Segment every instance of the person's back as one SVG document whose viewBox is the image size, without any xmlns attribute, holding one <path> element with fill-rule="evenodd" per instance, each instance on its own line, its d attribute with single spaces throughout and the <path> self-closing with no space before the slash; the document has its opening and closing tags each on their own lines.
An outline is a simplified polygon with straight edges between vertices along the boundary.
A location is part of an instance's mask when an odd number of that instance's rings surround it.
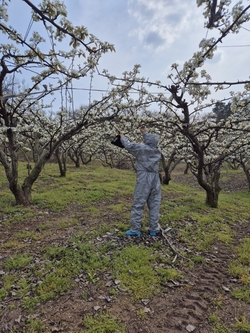
<svg viewBox="0 0 250 333">
<path fill-rule="evenodd" d="M 121 137 L 121 141 L 126 149 L 134 156 L 136 157 L 137 171 L 158 172 L 160 157 L 161 159 L 161 150 L 157 147 L 158 141 L 158 137 L 156 134 L 152 134 L 147 132 L 143 132 L 143 138 L 144 144 L 139 144 L 129 141 L 125 136 Z"/>
</svg>

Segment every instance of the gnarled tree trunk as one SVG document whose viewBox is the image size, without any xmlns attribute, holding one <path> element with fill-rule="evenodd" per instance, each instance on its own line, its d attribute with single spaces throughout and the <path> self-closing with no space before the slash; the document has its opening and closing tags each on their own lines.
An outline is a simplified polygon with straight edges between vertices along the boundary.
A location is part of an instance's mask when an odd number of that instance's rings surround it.
<svg viewBox="0 0 250 333">
<path fill-rule="evenodd" d="M 198 177 L 197 177 L 199 185 L 206 191 L 206 199 L 205 203 L 211 207 L 213 208 L 217 208 L 218 206 L 219 192 L 220 194 L 221 189 L 219 185 L 220 174 L 219 169 L 212 170 L 208 171 L 205 166 L 203 166 L 200 171 L 198 168 Z M 206 175 L 207 179 L 205 182 L 204 177 L 204 172 Z"/>
<path fill-rule="evenodd" d="M 175 158 L 176 154 L 176 150 L 173 150 L 172 154 L 170 156 L 167 161 L 163 154 L 162 153 L 161 160 L 162 168 L 164 172 L 164 175 L 162 179 L 161 178 L 162 184 L 168 185 L 171 179 L 171 174 L 172 172 L 179 163 L 180 163 L 181 159 L 177 159 Z"/>
<path fill-rule="evenodd" d="M 73 149 L 74 148 L 70 148 L 68 152 L 68 155 L 70 159 L 74 162 L 76 168 L 80 168 L 80 154 L 77 148 Z"/>
<path fill-rule="evenodd" d="M 250 170 L 248 166 L 243 160 L 243 159 L 242 157 L 240 163 L 246 176 L 248 184 L 248 188 L 250 192 Z"/>
<path fill-rule="evenodd" d="M 9 183 L 9 187 L 14 196 L 17 205 L 29 206 L 31 202 L 31 196 L 32 186 L 40 174 L 44 166 L 47 162 L 51 156 L 47 152 L 42 155 L 28 175 L 24 180 L 22 186 L 18 182 L 18 158 L 16 152 L 12 151 L 11 161 L 7 160 L 6 156 L 0 149 L 0 162 L 3 164 L 7 178 Z"/>
<path fill-rule="evenodd" d="M 60 147 L 58 147 L 55 152 L 55 153 L 57 160 L 59 168 L 60 173 L 60 177 L 66 177 L 67 166 L 66 165 L 66 155 L 63 151 L 61 154 L 60 149 Z"/>
</svg>

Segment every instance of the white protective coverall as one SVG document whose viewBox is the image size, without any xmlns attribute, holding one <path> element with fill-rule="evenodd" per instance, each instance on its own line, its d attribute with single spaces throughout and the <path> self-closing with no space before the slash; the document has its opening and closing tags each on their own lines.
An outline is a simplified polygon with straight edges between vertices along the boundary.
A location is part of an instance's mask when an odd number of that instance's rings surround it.
<svg viewBox="0 0 250 333">
<path fill-rule="evenodd" d="M 134 191 L 134 200 L 131 211 L 130 222 L 131 226 L 130 230 L 133 232 L 138 232 L 141 228 L 141 222 L 145 204 L 147 204 L 149 211 L 150 224 L 149 225 L 150 232 L 159 232 L 159 214 L 161 199 L 161 185 L 158 171 L 159 167 L 159 162 L 161 158 L 161 150 L 157 146 L 159 139 L 158 135 L 145 132 L 143 134 L 143 139 L 144 143 L 139 144 L 129 141 L 125 136 L 121 137 L 121 141 L 127 151 L 136 157 L 136 183 Z"/>
</svg>

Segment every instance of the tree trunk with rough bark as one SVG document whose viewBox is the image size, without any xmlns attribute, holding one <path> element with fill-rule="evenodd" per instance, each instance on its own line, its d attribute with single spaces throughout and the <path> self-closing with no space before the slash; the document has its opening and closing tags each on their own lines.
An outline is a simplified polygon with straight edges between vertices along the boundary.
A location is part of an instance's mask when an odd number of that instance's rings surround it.
<svg viewBox="0 0 250 333">
<path fill-rule="evenodd" d="M 184 172 L 184 175 L 187 175 L 189 170 L 189 165 L 187 162 L 186 165 Z"/>
<path fill-rule="evenodd" d="M 172 172 L 179 163 L 180 163 L 181 159 L 177 159 L 175 158 L 176 154 L 176 151 L 174 150 L 167 161 L 166 160 L 162 153 L 162 155 L 161 160 L 162 168 L 164 172 L 164 176 L 162 180 L 162 183 L 166 185 L 168 185 L 171 179 L 171 174 Z"/>
<path fill-rule="evenodd" d="M 15 198 L 15 201 L 17 205 L 29 206 L 31 202 L 31 188 L 21 186 L 18 184 L 12 182 L 9 186 L 9 187 Z"/>
<path fill-rule="evenodd" d="M 204 178 L 204 168 L 203 166 L 202 170 L 198 171 L 198 182 L 201 187 L 206 191 L 206 198 L 205 203 L 209 206 L 213 208 L 217 208 L 218 206 L 219 194 L 221 190 L 221 189 L 219 185 L 220 174 L 219 170 L 213 170 L 209 176 L 206 169 L 207 178 L 209 178 L 209 180 L 205 181 Z"/>
<path fill-rule="evenodd" d="M 201 142 L 198 141 L 197 137 L 190 132 L 187 126 L 184 131 L 184 135 L 188 136 L 191 142 L 192 142 L 193 148 L 197 155 L 197 159 L 198 163 L 195 167 L 190 164 L 189 165 L 190 170 L 197 179 L 199 184 L 206 192 L 206 198 L 205 203 L 209 206 L 213 208 L 217 208 L 218 206 L 219 192 L 220 194 L 221 189 L 219 185 L 221 161 L 218 161 L 217 165 L 213 165 L 213 166 L 205 164 L 204 153 L 204 147 Z"/>
<path fill-rule="evenodd" d="M 247 179 L 248 184 L 248 188 L 250 192 L 250 171 L 248 167 L 247 169 L 247 165 L 245 163 L 241 162 L 242 167 Z"/>
<path fill-rule="evenodd" d="M 77 149 L 73 150 L 72 149 L 68 151 L 68 155 L 70 159 L 74 162 L 76 168 L 80 168 L 80 155 Z"/>
<path fill-rule="evenodd" d="M 164 171 L 163 184 L 165 185 L 169 185 L 169 183 L 171 179 L 171 173 L 168 167 L 167 167 L 163 169 L 165 170 Z"/>
<path fill-rule="evenodd" d="M 80 152 L 79 155 L 81 159 L 82 164 L 85 165 L 89 164 L 92 160 L 93 155 L 91 154 L 85 154 Z"/>
<path fill-rule="evenodd" d="M 31 196 L 32 186 L 40 174 L 45 164 L 46 164 L 50 157 L 49 153 L 44 153 L 24 180 L 22 186 L 18 182 L 18 159 L 17 154 L 13 151 L 11 161 L 9 162 L 4 155 L 0 152 L 0 160 L 4 167 L 7 178 L 9 183 L 9 187 L 14 196 L 17 205 L 29 206 L 31 202 Z"/>
<path fill-rule="evenodd" d="M 206 204 L 210 206 L 212 208 L 217 208 L 218 206 L 218 204 L 219 192 L 214 189 L 210 189 L 212 190 L 206 190 Z"/>
<path fill-rule="evenodd" d="M 55 153 L 57 160 L 59 168 L 60 173 L 60 177 L 66 177 L 66 173 L 67 169 L 66 164 L 66 158 L 64 153 L 60 153 L 60 148 L 58 148 L 55 152 Z"/>
</svg>

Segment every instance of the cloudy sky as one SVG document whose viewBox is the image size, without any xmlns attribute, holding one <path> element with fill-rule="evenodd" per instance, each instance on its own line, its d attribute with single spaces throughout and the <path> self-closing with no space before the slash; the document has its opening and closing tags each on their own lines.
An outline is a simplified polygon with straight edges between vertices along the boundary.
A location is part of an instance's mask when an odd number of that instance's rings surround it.
<svg viewBox="0 0 250 333">
<path fill-rule="evenodd" d="M 68 10 L 68 19 L 75 25 L 83 25 L 93 34 L 101 40 L 114 44 L 116 52 L 104 55 L 100 62 L 100 69 L 106 68 L 111 74 L 119 76 L 125 71 L 131 70 L 135 64 L 141 64 L 141 76 L 148 78 L 152 81 L 160 80 L 164 84 L 169 85 L 167 76 L 171 71 L 171 64 L 176 63 L 182 64 L 192 56 L 194 52 L 198 51 L 198 46 L 201 39 L 216 36 L 216 32 L 204 28 L 204 18 L 202 14 L 203 8 L 197 8 L 196 0 L 92 0 L 64 0 Z M 250 23 L 246 23 L 240 34 L 227 36 L 216 52 L 215 57 L 206 64 L 206 68 L 212 77 L 212 81 L 229 81 L 246 80 L 249 76 L 250 50 Z M 12 0 L 15 5 L 13 14 L 20 23 L 20 12 L 24 6 L 20 0 Z M 107 84 L 100 79 L 94 78 L 93 89 L 107 89 Z M 21 34 L 25 34 L 29 21 L 21 22 Z M 249 5 L 249 0 L 243 0 L 244 5 Z M 33 0 L 32 2 L 37 5 L 41 1 Z M 82 98 L 88 99 L 87 92 Z M 84 82 L 85 88 L 88 87 L 88 82 Z M 232 5 L 239 1 L 233 0 Z M 97 98 L 93 91 L 93 98 Z"/>
</svg>

